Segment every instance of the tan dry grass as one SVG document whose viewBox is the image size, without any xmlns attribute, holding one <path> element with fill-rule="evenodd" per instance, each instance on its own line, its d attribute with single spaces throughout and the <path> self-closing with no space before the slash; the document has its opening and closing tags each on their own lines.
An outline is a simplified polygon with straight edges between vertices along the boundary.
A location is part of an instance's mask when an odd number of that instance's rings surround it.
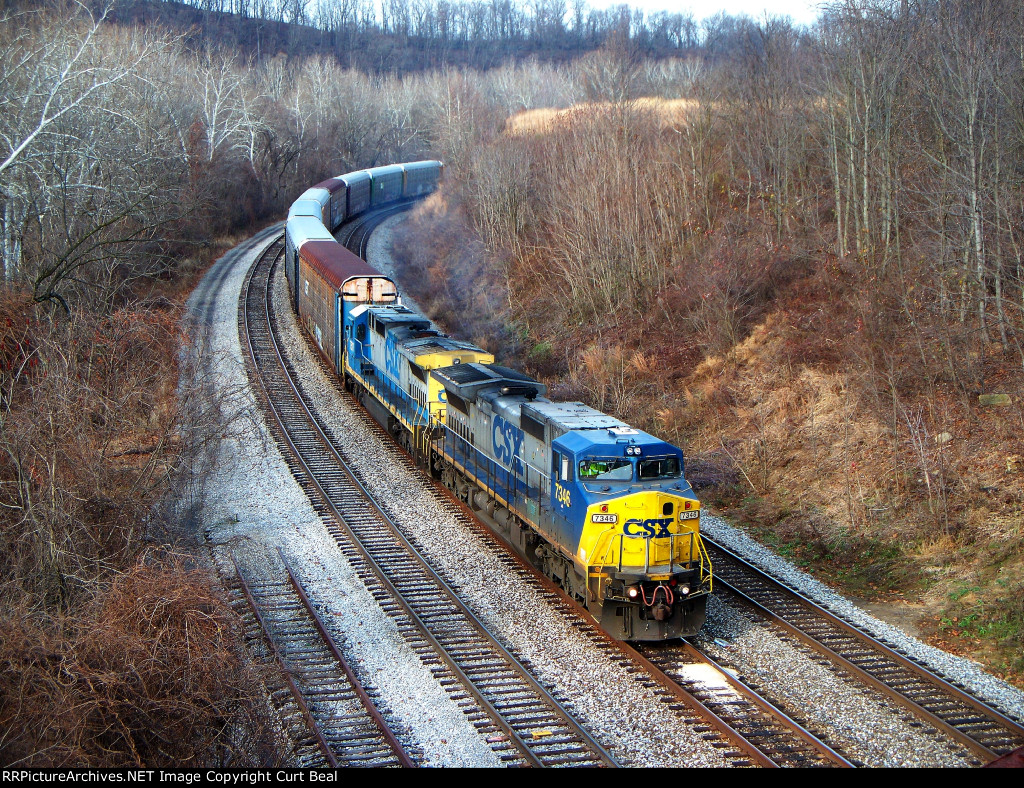
<svg viewBox="0 0 1024 788">
<path fill-rule="evenodd" d="M 542 108 L 524 111 L 509 118 L 506 122 L 505 130 L 508 135 L 515 136 L 547 133 L 570 120 L 612 109 L 614 105 L 609 102 L 585 102 L 564 109 Z M 631 110 L 647 112 L 658 118 L 663 126 L 685 121 L 687 115 L 698 105 L 694 99 L 677 99 L 669 100 L 651 97 L 644 97 L 628 103 Z"/>
<path fill-rule="evenodd" d="M 737 458 L 760 494 L 784 490 L 790 500 L 812 505 L 825 519 L 850 534 L 865 528 L 887 498 L 872 480 L 886 477 L 888 428 L 872 417 L 858 402 L 855 385 L 845 373 L 824 371 L 816 366 L 783 364 L 786 329 L 770 316 L 725 356 L 710 356 L 701 362 L 686 382 L 687 389 L 699 392 L 703 401 L 730 402 L 727 415 L 719 410 L 716 419 L 705 426 L 718 439 L 737 442 Z M 699 443 L 712 447 L 708 437 Z"/>
</svg>

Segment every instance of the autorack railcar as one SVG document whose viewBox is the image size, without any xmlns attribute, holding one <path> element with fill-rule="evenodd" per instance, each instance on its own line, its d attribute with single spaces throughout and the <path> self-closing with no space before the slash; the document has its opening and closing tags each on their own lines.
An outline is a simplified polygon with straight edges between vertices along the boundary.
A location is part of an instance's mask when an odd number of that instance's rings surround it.
<svg viewBox="0 0 1024 788">
<path fill-rule="evenodd" d="M 389 165 L 389 166 L 374 168 L 368 171 L 371 177 L 371 196 L 370 203 L 371 207 L 378 207 L 402 198 L 405 179 L 405 171 L 402 165 Z"/>
</svg>

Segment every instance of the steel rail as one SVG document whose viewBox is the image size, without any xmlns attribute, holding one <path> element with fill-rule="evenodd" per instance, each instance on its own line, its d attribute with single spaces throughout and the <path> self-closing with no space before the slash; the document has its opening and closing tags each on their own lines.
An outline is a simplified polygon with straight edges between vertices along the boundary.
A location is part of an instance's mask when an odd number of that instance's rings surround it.
<svg viewBox="0 0 1024 788">
<path fill-rule="evenodd" d="M 268 406 L 288 451 L 301 467 L 324 505 L 328 509 L 380 583 L 384 586 L 448 667 L 519 751 L 525 760 L 536 765 L 543 765 L 541 759 L 465 673 L 391 581 L 384 570 L 347 522 L 290 436 L 284 417 L 271 396 L 259 366 L 252 340 L 248 310 L 249 293 L 256 264 L 247 275 L 240 302 L 248 355 L 256 374 L 263 400 Z M 338 466 L 362 493 L 365 499 L 409 555 L 431 578 L 484 639 L 503 657 L 542 700 L 595 754 L 605 766 L 618 766 L 617 762 L 550 694 L 508 650 L 504 648 L 408 541 L 390 517 L 379 507 L 363 484 L 355 477 L 307 405 L 289 372 L 274 331 L 270 305 L 269 291 L 272 277 L 268 275 L 263 296 L 264 314 L 273 351 L 286 382 L 321 444 Z"/>
<path fill-rule="evenodd" d="M 768 768 L 778 767 L 777 763 L 723 718 L 700 702 L 675 680 L 645 656 L 635 647 L 611 637 L 594 622 L 592 614 L 512 549 L 509 543 L 480 521 L 475 512 L 462 501 L 454 496 L 448 488 L 424 474 L 424 478 L 436 494 L 446 503 L 456 508 L 474 532 L 499 548 L 504 556 L 513 561 L 547 592 L 558 598 L 557 602 L 568 608 L 580 619 L 578 629 L 585 627 L 590 635 L 607 648 L 621 652 L 625 658 L 638 665 L 667 692 L 690 709 L 757 765 Z M 794 734 L 820 753 L 823 758 L 840 767 L 848 768 L 854 765 L 765 699 L 719 667 L 733 684 L 743 687 L 743 691 L 768 714 L 785 726 L 791 727 Z M 410 459 L 410 464 L 415 466 L 415 459 L 369 416 L 365 416 L 364 423 L 382 437 L 387 436 L 392 444 Z M 347 394 L 337 385 L 336 390 L 339 394 Z M 702 658 L 713 664 L 706 655 Z M 317 363 L 324 364 L 317 356 Z"/>
<path fill-rule="evenodd" d="M 680 649 L 693 658 L 710 666 L 718 671 L 731 688 L 748 702 L 758 708 L 761 713 L 792 734 L 799 740 L 803 742 L 826 761 L 836 766 L 844 768 L 853 768 L 854 764 L 765 698 L 696 646 L 688 641 L 682 641 Z M 641 648 L 649 654 L 655 649 Z M 670 671 L 664 671 L 671 678 Z"/>
<path fill-rule="evenodd" d="M 384 570 L 345 522 L 345 518 L 326 492 L 292 440 L 281 415 L 267 393 L 268 401 L 293 455 L 303 467 L 319 493 L 322 501 L 332 512 L 356 546 L 363 558 L 373 569 L 378 578 L 400 605 L 449 668 L 460 680 L 468 691 L 521 752 L 526 760 L 537 766 L 544 765 L 532 749 L 477 687 L 433 634 L 422 619 L 386 575 Z M 477 627 L 482 635 L 492 641 L 537 692 L 548 699 L 550 705 L 585 739 L 590 739 L 589 734 L 573 722 L 569 714 L 540 686 L 517 660 L 495 641 L 486 628 L 458 599 L 440 577 L 433 577 L 451 597 L 455 604 Z M 378 506 L 364 486 L 353 477 L 352 479 L 361 490 L 369 503 L 387 523 L 408 551 L 418 558 L 418 553 L 398 531 L 396 526 Z M 315 425 L 322 444 L 334 455 L 339 463 L 343 462 L 330 441 L 323 433 L 302 399 L 291 378 L 286 377 L 310 422 Z M 590 740 L 607 765 L 615 765 L 614 759 L 598 744 Z M 286 369 L 276 338 L 270 333 L 282 369 Z M 267 302 L 267 319 L 271 319 Z M 349 473 L 346 465 L 341 465 L 345 472 Z"/>
<path fill-rule="evenodd" d="M 699 715 L 725 738 L 735 744 L 758 765 L 767 768 L 776 768 L 779 764 L 733 725 L 694 696 L 667 672 L 643 654 L 644 647 L 617 640 L 600 628 L 589 611 L 562 588 L 540 572 L 512 548 L 510 544 L 479 519 L 474 511 L 464 502 L 454 496 L 448 488 L 431 478 L 430 482 L 435 492 L 459 511 L 476 533 L 502 550 L 505 556 L 530 575 L 533 580 L 581 619 L 579 630 L 585 627 L 592 638 L 621 653 L 627 659 L 641 667 L 648 675 L 675 698 Z M 785 727 L 790 727 L 793 733 L 819 753 L 824 759 L 842 768 L 855 767 L 851 762 L 738 679 L 690 644 L 684 641 L 684 646 L 693 650 L 701 659 L 724 674 L 731 685 Z M 398 449 L 408 454 L 402 446 Z"/>
<path fill-rule="evenodd" d="M 972 709 L 1003 729 L 1019 743 L 1024 741 L 1024 726 L 896 651 L 872 636 L 764 572 L 732 551 L 705 537 L 709 552 L 719 551 L 743 570 L 753 573 L 758 581 L 767 585 L 771 591 L 797 602 L 810 613 L 876 652 L 882 658 L 890 661 L 955 701 Z M 1009 751 L 1012 747 L 993 750 L 977 738 L 900 691 L 770 608 L 734 583 L 728 582 L 719 570 L 716 574 L 716 584 L 733 594 L 798 640 L 887 697 L 903 706 L 965 747 L 985 763 Z"/>
<path fill-rule="evenodd" d="M 390 728 L 338 647 L 333 637 L 328 631 L 320 615 L 309 598 L 307 593 L 295 575 L 288 560 L 279 546 L 277 552 L 284 564 L 289 581 L 305 608 L 327 647 L 338 663 L 366 711 L 377 728 L 393 750 L 401 765 L 406 768 L 414 768 L 418 765 L 411 759 Z"/>
<path fill-rule="evenodd" d="M 258 624 L 271 650 L 298 707 L 308 727 L 331 766 L 337 768 L 339 763 L 332 749 L 326 740 L 320 727 L 316 721 L 292 675 L 276 643 L 271 635 L 270 630 L 260 611 L 249 585 L 237 564 L 233 553 L 230 558 L 240 585 Z"/>
</svg>

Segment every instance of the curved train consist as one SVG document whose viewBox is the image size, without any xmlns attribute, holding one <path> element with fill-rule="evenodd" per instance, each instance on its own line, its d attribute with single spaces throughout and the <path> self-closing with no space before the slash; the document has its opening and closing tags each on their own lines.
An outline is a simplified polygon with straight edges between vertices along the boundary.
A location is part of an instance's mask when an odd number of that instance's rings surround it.
<svg viewBox="0 0 1024 788">
<path fill-rule="evenodd" d="M 550 401 L 543 384 L 517 371 L 496 364 L 490 352 L 439 333 L 427 319 L 402 304 L 395 283 L 335 241 L 331 231 L 365 211 L 436 190 L 444 166 L 438 161 L 424 161 L 360 171 L 327 180 L 304 192 L 289 210 L 286 234 L 286 271 L 295 310 L 323 357 L 376 420 L 508 543 L 591 611 L 605 630 L 619 639 L 642 641 L 686 637 L 701 629 L 711 585 L 711 566 L 699 534 L 700 505 L 684 476 L 684 457 L 678 448 L 581 403 Z"/>
</svg>

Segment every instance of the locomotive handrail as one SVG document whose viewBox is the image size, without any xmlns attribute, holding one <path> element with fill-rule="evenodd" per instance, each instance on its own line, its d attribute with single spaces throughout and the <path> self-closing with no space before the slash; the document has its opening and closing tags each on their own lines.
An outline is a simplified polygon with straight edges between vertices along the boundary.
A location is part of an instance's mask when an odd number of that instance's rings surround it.
<svg viewBox="0 0 1024 788">
<path fill-rule="evenodd" d="M 643 567 L 645 575 L 651 573 L 652 568 L 666 567 L 669 572 L 673 571 L 676 565 L 676 537 L 687 537 L 690 543 L 688 552 L 689 558 L 688 563 L 692 564 L 694 560 L 694 540 L 697 539 L 700 546 L 697 551 L 698 563 L 703 563 L 699 558 L 703 551 L 703 546 L 699 541 L 699 535 L 693 531 L 688 532 L 668 535 L 669 543 L 668 564 L 659 563 L 652 565 L 650 561 L 650 546 L 652 541 L 662 540 L 666 537 L 654 537 L 614 533 L 613 536 L 619 538 L 618 563 L 618 571 L 623 572 L 624 539 L 641 539 L 644 543 L 644 554 L 645 558 Z M 639 567 L 639 565 L 625 564 L 628 568 Z M 607 533 L 613 529 L 607 529 L 604 533 Z M 678 566 L 684 566 L 681 562 Z M 701 576 L 703 580 L 703 570 Z"/>
<path fill-rule="evenodd" d="M 461 464 L 466 471 L 472 473 L 472 477 L 475 482 L 483 482 L 491 493 L 498 493 L 490 482 L 492 477 L 491 466 L 504 468 L 508 480 L 506 501 L 511 508 L 517 500 L 536 501 L 539 506 L 543 507 L 545 498 L 549 498 L 543 484 L 544 480 L 550 480 L 549 476 L 539 469 L 524 461 L 519 461 L 528 472 L 521 476 L 504 467 L 446 424 L 442 423 L 432 416 L 432 423 L 442 428 L 442 454 L 459 464 L 461 452 Z M 534 470 L 538 477 L 537 488 L 532 487 L 529 482 L 529 469 Z M 481 476 L 479 471 L 482 465 L 487 471 L 486 476 Z M 519 482 L 526 486 L 525 496 L 521 491 Z M 472 458 L 472 472 L 468 466 Z M 449 452 L 449 435 L 452 441 Z M 537 492 L 536 497 L 532 493 L 534 488 Z"/>
<path fill-rule="evenodd" d="M 701 558 L 700 562 L 701 572 L 701 585 L 706 581 L 708 585 L 708 589 L 709 593 L 713 593 L 713 565 L 705 547 L 703 539 L 698 535 L 698 542 Z M 705 566 L 707 567 L 706 573 Z"/>
</svg>

